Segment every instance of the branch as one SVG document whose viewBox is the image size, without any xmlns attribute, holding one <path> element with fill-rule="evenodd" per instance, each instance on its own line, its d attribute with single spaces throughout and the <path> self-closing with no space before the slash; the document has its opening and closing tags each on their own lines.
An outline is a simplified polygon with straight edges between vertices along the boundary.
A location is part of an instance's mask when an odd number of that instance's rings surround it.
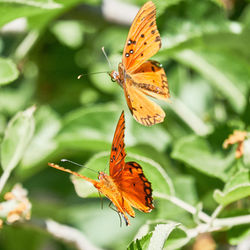
<svg viewBox="0 0 250 250">
<path fill-rule="evenodd" d="M 29 221 L 21 223 L 18 223 L 18 225 L 23 226 L 23 225 L 29 227 L 36 228 L 34 229 L 45 231 L 52 235 L 55 238 L 59 239 L 64 242 L 68 244 L 74 245 L 75 248 L 79 250 L 99 250 L 101 249 L 97 247 L 92 244 L 86 237 L 82 232 L 70 226 L 61 224 L 55 221 L 50 219 L 44 220 L 34 220 L 34 219 Z"/>
<path fill-rule="evenodd" d="M 156 192 L 154 192 L 154 195 L 159 198 L 165 199 L 171 202 L 181 208 L 182 208 L 193 215 L 197 213 L 197 209 L 189 204 L 183 201 L 176 197 L 172 196 L 168 196 L 168 195 Z M 209 216 L 205 213 L 201 211 L 199 211 L 198 214 L 199 219 L 207 223 L 209 223 L 211 220 L 210 216 Z"/>
<path fill-rule="evenodd" d="M 195 238 L 198 234 L 207 232 L 211 232 L 220 230 L 226 227 L 231 227 L 239 225 L 248 224 L 250 224 L 250 215 L 239 216 L 235 217 L 223 218 L 216 218 L 223 208 L 224 207 L 220 205 L 215 210 L 211 217 L 202 211 L 198 212 L 198 216 L 200 220 L 204 221 L 205 223 L 200 224 L 196 227 L 191 229 L 186 230 L 187 234 L 190 239 Z M 189 204 L 183 201 L 176 197 L 163 194 L 162 193 L 154 192 L 154 195 L 159 198 L 165 199 L 171 202 L 181 208 L 192 214 L 193 214 L 197 213 L 197 209 Z"/>
<path fill-rule="evenodd" d="M 243 216 L 232 217 L 224 218 L 215 219 L 213 222 L 213 226 L 216 227 L 232 227 L 237 225 L 250 224 L 250 215 L 245 215 Z"/>
</svg>

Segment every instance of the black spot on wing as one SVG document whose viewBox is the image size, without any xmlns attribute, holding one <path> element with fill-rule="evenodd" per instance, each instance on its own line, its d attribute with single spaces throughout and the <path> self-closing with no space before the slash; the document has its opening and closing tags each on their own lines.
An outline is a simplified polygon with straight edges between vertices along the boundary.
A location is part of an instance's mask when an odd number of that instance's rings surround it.
<svg viewBox="0 0 250 250">
<path fill-rule="evenodd" d="M 139 177 L 143 183 L 144 187 L 143 187 L 145 198 L 145 204 L 148 208 L 152 209 L 154 208 L 153 204 L 152 191 L 151 184 L 147 179 L 144 174 L 142 168 L 138 163 L 134 162 L 129 162 L 127 163 L 130 167 L 129 166 L 129 170 L 132 175 L 133 168 L 135 168 L 137 173 Z M 135 186 L 134 182 L 133 185 L 134 186 Z"/>
</svg>

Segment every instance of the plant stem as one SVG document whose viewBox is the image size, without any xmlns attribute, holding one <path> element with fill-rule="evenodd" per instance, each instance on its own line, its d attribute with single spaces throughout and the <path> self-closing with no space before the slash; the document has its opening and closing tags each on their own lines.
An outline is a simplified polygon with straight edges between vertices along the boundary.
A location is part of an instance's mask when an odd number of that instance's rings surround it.
<svg viewBox="0 0 250 250">
<path fill-rule="evenodd" d="M 213 226 L 216 227 L 232 227 L 237 225 L 250 224 L 250 215 L 243 215 L 245 216 L 241 216 L 225 218 L 215 219 L 213 223 Z"/>
<path fill-rule="evenodd" d="M 223 205 L 219 205 L 215 210 L 211 216 L 210 226 L 212 226 L 214 221 L 217 217 L 224 207 Z"/>
<path fill-rule="evenodd" d="M 219 230 L 225 227 L 232 227 L 237 225 L 250 224 L 250 215 L 238 216 L 237 217 L 221 218 L 216 219 L 216 218 L 223 208 L 223 206 L 219 205 L 215 210 L 211 217 L 205 213 L 201 211 L 198 214 L 199 219 L 205 222 L 205 223 L 199 225 L 195 228 L 189 230 L 189 235 L 191 238 L 200 233 L 206 232 L 210 232 Z M 181 208 L 194 215 L 197 211 L 197 209 L 191 205 L 183 201 L 178 198 L 173 196 L 169 196 L 161 193 L 155 192 L 154 195 L 159 198 L 165 199 L 171 202 Z"/>
<path fill-rule="evenodd" d="M 176 197 L 172 196 L 168 196 L 168 195 L 156 192 L 153 194 L 157 197 L 168 200 L 179 207 L 180 207 L 192 214 L 196 214 L 197 210 L 196 208 L 185 202 Z M 197 213 L 199 214 L 198 215 L 199 219 L 207 223 L 209 223 L 211 221 L 211 217 L 209 216 L 205 213 L 201 211 Z"/>
</svg>

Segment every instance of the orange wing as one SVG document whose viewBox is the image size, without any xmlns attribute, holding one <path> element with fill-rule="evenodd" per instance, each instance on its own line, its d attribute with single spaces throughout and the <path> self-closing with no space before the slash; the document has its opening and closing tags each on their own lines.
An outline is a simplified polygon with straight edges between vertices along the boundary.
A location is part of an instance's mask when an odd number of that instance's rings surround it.
<svg viewBox="0 0 250 250">
<path fill-rule="evenodd" d="M 124 91 L 126 99 L 128 106 L 136 121 L 145 126 L 151 126 L 158 123 L 162 122 L 164 120 L 165 114 L 164 112 L 159 105 L 148 99 L 143 92 L 133 85 L 133 81 L 131 79 L 127 79 L 127 83 L 124 87 Z"/>
<path fill-rule="evenodd" d="M 156 10 L 155 6 L 151 0 L 141 7 L 132 24 L 130 29 L 124 49 L 123 53 L 122 62 L 124 66 L 126 71 L 132 73 L 144 62 L 158 52 L 161 46 L 161 40 L 156 24 Z"/>
<path fill-rule="evenodd" d="M 151 184 L 146 178 L 143 173 L 141 166 L 135 162 L 126 162 L 125 167 L 119 177 L 114 179 L 114 181 L 117 185 L 120 190 L 125 201 L 135 208 L 140 210 L 146 213 L 150 212 L 154 208 L 153 204 L 152 191 Z M 134 217 L 134 215 L 128 208 L 126 210 L 130 216 Z"/>
<path fill-rule="evenodd" d="M 126 78 L 124 86 L 124 90 L 127 103 L 131 112 L 136 120 L 143 125 L 150 126 L 161 122 L 164 120 L 165 114 L 159 105 L 148 99 L 145 95 L 153 97 L 157 99 L 161 99 L 166 101 L 170 97 L 169 92 L 167 78 L 164 70 L 158 62 L 152 61 L 147 61 L 141 65 L 133 74 Z"/>
<path fill-rule="evenodd" d="M 112 145 L 110 159 L 110 166 L 109 173 L 111 177 L 113 177 L 117 174 L 123 169 L 125 165 L 125 160 L 124 162 L 126 155 L 125 151 L 124 136 L 125 124 L 124 115 L 124 111 L 122 111 L 121 115 L 118 122 L 115 132 Z"/>
<path fill-rule="evenodd" d="M 170 96 L 169 91 L 167 78 L 164 70 L 160 63 L 150 60 L 144 63 L 131 75 L 132 79 L 133 86 L 134 86 L 140 90 L 145 94 L 149 96 L 153 97 L 157 99 L 161 99 L 166 101 Z"/>
</svg>

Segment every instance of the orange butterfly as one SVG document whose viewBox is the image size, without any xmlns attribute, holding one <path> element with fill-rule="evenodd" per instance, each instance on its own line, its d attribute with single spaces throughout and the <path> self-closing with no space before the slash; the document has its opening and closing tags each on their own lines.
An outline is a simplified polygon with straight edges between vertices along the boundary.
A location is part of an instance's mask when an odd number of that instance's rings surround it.
<svg viewBox="0 0 250 250">
<path fill-rule="evenodd" d="M 125 162 L 126 152 L 125 154 L 124 134 L 125 126 L 124 113 L 123 111 L 118 122 L 114 136 L 111 150 L 109 176 L 103 172 L 99 172 L 98 181 L 96 181 L 65 168 L 59 166 L 53 163 L 48 163 L 49 166 L 72 174 L 92 183 L 95 187 L 113 203 L 117 209 L 117 211 L 123 215 L 127 226 L 130 224 L 127 214 L 135 218 L 135 213 L 132 207 L 140 210 L 146 213 L 150 212 L 154 208 L 153 204 L 151 184 L 146 178 L 140 165 L 135 162 Z"/>
<path fill-rule="evenodd" d="M 146 95 L 159 99 L 166 100 L 170 97 L 167 78 L 165 72 L 160 63 L 148 59 L 158 52 L 161 46 L 161 39 L 156 24 L 156 9 L 153 2 L 149 1 L 140 9 L 133 22 L 128 35 L 123 52 L 122 61 L 118 66 L 118 72 L 112 71 L 110 74 L 112 81 L 116 81 L 123 88 L 128 106 L 136 121 L 146 126 L 150 126 L 164 121 L 165 114 L 161 107 L 147 98 Z"/>
</svg>

